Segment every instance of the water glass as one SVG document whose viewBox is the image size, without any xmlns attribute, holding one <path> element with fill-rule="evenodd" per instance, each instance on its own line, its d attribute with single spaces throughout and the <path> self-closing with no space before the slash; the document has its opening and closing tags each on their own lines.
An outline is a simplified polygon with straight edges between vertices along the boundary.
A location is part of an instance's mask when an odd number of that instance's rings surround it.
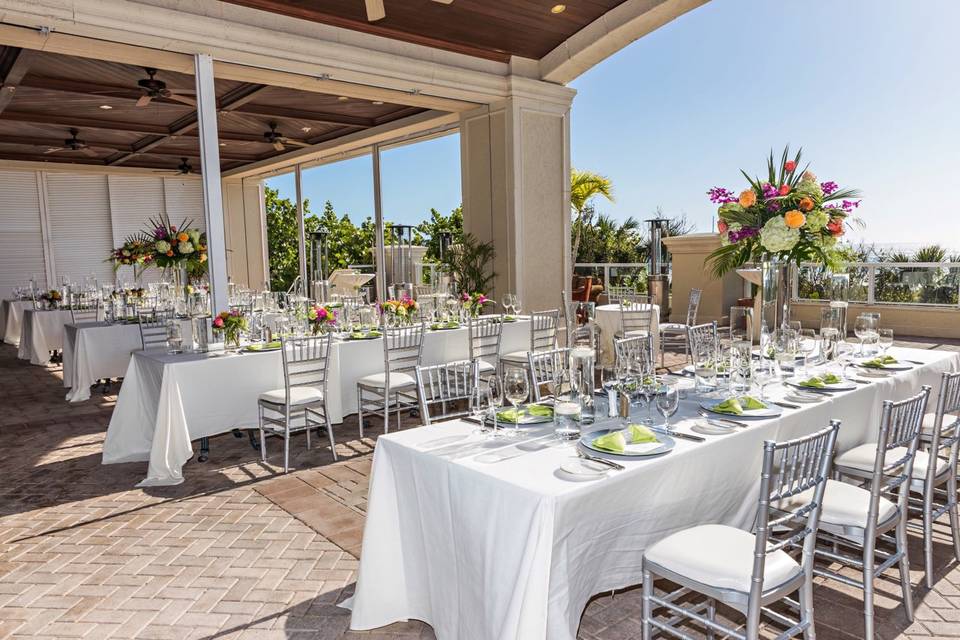
<svg viewBox="0 0 960 640">
<path fill-rule="evenodd" d="M 878 334 L 878 320 L 871 314 L 859 314 L 856 319 L 854 327 L 854 332 L 856 336 L 860 341 L 860 355 L 864 353 L 865 345 L 877 343 Z"/>
<path fill-rule="evenodd" d="M 820 353 L 825 362 L 831 362 L 835 361 L 838 355 L 840 340 L 840 330 L 834 327 L 823 327 L 820 333 Z"/>
<path fill-rule="evenodd" d="M 564 394 L 556 398 L 554 405 L 554 432 L 557 438 L 564 441 L 570 441 L 578 439 L 580 435 L 580 417 L 581 407 L 576 396 L 569 394 Z"/>
<path fill-rule="evenodd" d="M 676 413 L 679 407 L 680 395 L 680 388 L 679 381 L 671 379 L 665 379 L 661 381 L 661 385 L 655 401 L 657 409 L 660 414 L 664 419 L 663 425 L 665 429 L 670 430 L 669 420 Z"/>
<path fill-rule="evenodd" d="M 748 391 L 752 383 L 752 342 L 738 340 L 733 343 L 731 348 L 730 379 L 730 385 L 731 391 L 735 393 Z"/>
<path fill-rule="evenodd" d="M 181 327 L 179 321 L 175 319 L 167 321 L 166 327 L 167 345 L 169 354 L 177 354 L 182 353 L 182 340 Z"/>
<path fill-rule="evenodd" d="M 882 328 L 878 330 L 878 346 L 885 355 L 887 351 L 892 345 L 894 340 L 894 333 L 892 329 Z"/>
<path fill-rule="evenodd" d="M 816 350 L 818 345 L 816 333 L 813 329 L 802 329 L 800 333 L 798 343 L 800 352 L 803 357 L 803 364 L 805 375 L 809 370 L 809 364 L 810 358 Z"/>
<path fill-rule="evenodd" d="M 496 438 L 502 434 L 498 429 L 498 420 L 497 416 L 503 404 L 504 399 L 503 390 L 503 386 L 497 376 L 491 376 L 487 383 L 486 395 L 487 397 L 487 408 L 491 415 L 492 428 L 491 437 Z"/>
<path fill-rule="evenodd" d="M 528 377 L 525 370 L 517 368 L 510 368 L 504 375 L 504 396 L 511 404 L 514 410 L 516 419 L 514 431 L 512 435 L 516 437 L 520 436 L 520 419 L 521 415 L 519 405 L 528 399 L 529 393 L 529 388 Z"/>
<path fill-rule="evenodd" d="M 695 393 L 708 393 L 714 391 L 717 385 L 717 374 L 715 356 L 715 346 L 707 343 L 702 344 L 698 344 L 693 355 L 694 362 L 695 384 Z"/>
<path fill-rule="evenodd" d="M 734 306 L 730 308 L 730 335 L 733 340 L 753 340 L 753 308 L 744 306 Z"/>
</svg>

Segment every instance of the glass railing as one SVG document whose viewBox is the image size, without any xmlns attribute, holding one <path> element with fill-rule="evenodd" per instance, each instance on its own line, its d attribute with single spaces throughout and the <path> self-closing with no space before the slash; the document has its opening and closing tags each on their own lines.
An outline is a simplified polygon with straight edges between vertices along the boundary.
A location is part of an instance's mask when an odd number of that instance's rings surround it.
<svg viewBox="0 0 960 640">
<path fill-rule="evenodd" d="M 647 277 L 648 271 L 646 263 L 575 263 L 574 268 L 574 275 L 581 276 L 592 276 L 595 284 L 602 282 L 605 287 L 615 286 L 620 287 L 631 287 L 639 293 L 647 293 Z"/>
<path fill-rule="evenodd" d="M 847 270 L 850 276 L 850 301 L 871 304 L 896 304 L 956 306 L 960 305 L 960 263 L 875 262 L 871 263 L 848 263 Z M 803 265 L 798 271 L 793 290 L 794 298 L 800 300 L 829 300 L 829 276 L 822 267 L 814 265 Z"/>
</svg>

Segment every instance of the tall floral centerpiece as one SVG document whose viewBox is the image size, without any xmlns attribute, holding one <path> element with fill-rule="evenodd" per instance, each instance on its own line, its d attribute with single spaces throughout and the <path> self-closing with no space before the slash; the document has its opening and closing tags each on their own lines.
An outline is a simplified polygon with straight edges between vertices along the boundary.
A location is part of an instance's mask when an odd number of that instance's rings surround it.
<svg viewBox="0 0 960 640">
<path fill-rule="evenodd" d="M 466 313 L 475 318 L 479 316 L 482 311 L 482 307 L 492 301 L 482 293 L 476 292 L 472 293 L 462 292 L 460 299 L 461 305 Z"/>
<path fill-rule="evenodd" d="M 234 348 L 239 348 L 240 336 L 242 332 L 248 329 L 248 322 L 246 318 L 237 308 L 233 310 L 220 312 L 213 320 L 212 325 L 213 333 L 218 336 L 222 336 L 224 341 L 225 345 L 233 345 Z"/>
<path fill-rule="evenodd" d="M 819 181 L 807 164 L 801 169 L 801 150 L 790 160 L 788 146 L 777 163 L 771 150 L 765 179 L 753 177 L 741 170 L 750 187 L 737 194 L 724 188 L 716 187 L 707 191 L 711 201 L 718 205 L 718 225 L 722 246 L 710 254 L 708 261 L 715 276 L 719 277 L 747 263 L 760 263 L 763 273 L 763 314 L 771 330 L 789 321 L 789 303 L 790 269 L 805 263 L 815 263 L 834 271 L 842 265 L 841 255 L 836 246 L 839 238 L 844 235 L 848 219 L 860 204 L 858 190 L 842 189 L 833 181 Z"/>
<path fill-rule="evenodd" d="M 112 263 L 115 272 L 124 266 L 131 266 L 133 270 L 135 286 L 139 287 L 143 271 L 151 265 L 154 255 L 153 243 L 149 242 L 141 237 L 137 236 L 130 236 L 124 242 L 122 246 L 112 251 L 111 255 L 108 261 Z"/>
<path fill-rule="evenodd" d="M 381 312 L 386 320 L 393 325 L 410 324 L 419 307 L 418 303 L 414 299 L 405 296 L 399 299 L 390 299 L 383 302 L 380 306 Z"/>
</svg>

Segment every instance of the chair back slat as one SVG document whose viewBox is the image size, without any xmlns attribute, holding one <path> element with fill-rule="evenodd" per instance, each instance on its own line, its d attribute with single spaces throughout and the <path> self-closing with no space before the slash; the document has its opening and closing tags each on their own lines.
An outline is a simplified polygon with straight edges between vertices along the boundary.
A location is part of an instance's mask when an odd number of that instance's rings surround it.
<svg viewBox="0 0 960 640">
<path fill-rule="evenodd" d="M 530 341 L 530 351 L 537 352 L 552 349 L 556 347 L 556 338 L 560 312 L 558 308 L 551 310 L 531 312 L 530 323 L 531 336 Z"/>
<path fill-rule="evenodd" d="M 479 368 L 476 360 L 416 367 L 415 372 L 421 416 L 426 425 L 434 421 L 467 415 L 476 399 L 478 386 Z"/>
<path fill-rule="evenodd" d="M 71 320 L 74 324 L 82 322 L 95 322 L 100 320 L 100 313 L 101 307 L 99 298 L 93 301 L 89 300 L 76 302 L 70 306 L 71 316 Z"/>
<path fill-rule="evenodd" d="M 621 326 L 621 331 L 624 336 L 632 332 L 644 331 L 647 335 L 652 333 L 652 307 L 647 303 L 637 302 L 623 297 L 620 302 Z"/>
<path fill-rule="evenodd" d="M 145 350 L 166 345 L 167 333 L 167 323 L 175 318 L 173 310 L 157 310 L 145 311 L 141 310 L 137 314 L 141 338 L 142 349 Z"/>
<path fill-rule="evenodd" d="M 941 383 L 934 415 L 935 419 L 930 438 L 930 460 L 927 471 L 927 478 L 930 483 L 944 465 L 951 469 L 956 469 L 960 447 L 960 380 L 960 372 L 942 372 L 941 377 Z"/>
<path fill-rule="evenodd" d="M 424 332 L 424 326 L 422 322 L 406 326 L 383 328 L 383 338 L 385 365 L 385 371 L 391 373 L 412 373 L 420 362 L 422 351 Z"/>
<path fill-rule="evenodd" d="M 691 289 L 687 310 L 686 319 L 686 326 L 695 326 L 700 302 L 702 295 L 702 289 L 696 289 Z"/>
<path fill-rule="evenodd" d="M 504 316 L 498 317 L 469 317 L 467 322 L 468 332 L 469 358 L 473 360 L 481 359 L 497 368 L 502 338 L 503 321 Z"/>
<path fill-rule="evenodd" d="M 552 382 L 556 379 L 559 372 L 569 369 L 569 348 L 563 347 L 544 351 L 528 353 L 528 366 L 530 371 L 532 384 L 531 395 L 534 402 L 539 402 L 541 398 L 541 386 Z"/>
<path fill-rule="evenodd" d="M 687 330 L 690 352 L 692 354 L 697 354 L 702 345 L 711 345 L 714 349 L 718 342 L 718 332 L 716 320 L 713 322 L 690 326 Z"/>
<path fill-rule="evenodd" d="M 635 336 L 624 338 L 614 339 L 615 366 L 620 367 L 623 363 L 628 363 L 633 360 L 639 360 L 644 371 L 652 371 L 654 363 L 653 344 L 653 339 L 651 335 L 645 336 Z"/>
<path fill-rule="evenodd" d="M 332 341 L 332 336 L 328 334 L 324 336 L 281 337 L 284 379 L 287 401 L 290 399 L 290 389 L 298 387 L 308 387 L 319 388 L 326 398 L 329 367 L 329 358 Z"/>
<path fill-rule="evenodd" d="M 636 294 L 635 288 L 630 286 L 607 286 L 607 296 L 609 304 L 619 304 L 623 296 Z"/>
</svg>

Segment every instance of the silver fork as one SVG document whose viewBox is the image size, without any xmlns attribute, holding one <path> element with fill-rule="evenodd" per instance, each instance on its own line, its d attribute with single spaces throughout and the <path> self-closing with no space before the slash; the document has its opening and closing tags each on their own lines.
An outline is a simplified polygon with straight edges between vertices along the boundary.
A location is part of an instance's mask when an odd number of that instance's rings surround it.
<svg viewBox="0 0 960 640">
<path fill-rule="evenodd" d="M 623 470 L 626 468 L 624 466 L 609 460 L 604 459 L 599 457 L 592 456 L 585 453 L 581 450 L 577 449 L 578 456 L 584 459 L 602 464 L 607 466 L 616 470 Z"/>
<path fill-rule="evenodd" d="M 724 423 L 735 426 L 741 428 L 747 428 L 750 426 L 748 424 L 741 422 L 724 418 L 720 418 L 702 409 L 698 409 L 698 414 L 702 417 L 719 422 L 720 423 Z"/>
</svg>

